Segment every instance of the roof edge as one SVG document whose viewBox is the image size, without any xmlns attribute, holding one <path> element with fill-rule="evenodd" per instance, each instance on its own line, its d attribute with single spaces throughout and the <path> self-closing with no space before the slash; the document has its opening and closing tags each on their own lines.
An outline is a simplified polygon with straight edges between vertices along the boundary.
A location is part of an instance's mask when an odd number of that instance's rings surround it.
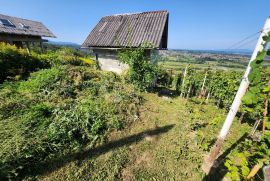
<svg viewBox="0 0 270 181">
<path fill-rule="evenodd" d="M 12 18 L 22 19 L 23 20 L 35 22 L 43 24 L 41 21 L 32 20 L 24 18 L 16 17 L 17 16 L 12 16 L 4 14 L 1 14 L 0 12 L 0 15 L 6 16 Z"/>
</svg>

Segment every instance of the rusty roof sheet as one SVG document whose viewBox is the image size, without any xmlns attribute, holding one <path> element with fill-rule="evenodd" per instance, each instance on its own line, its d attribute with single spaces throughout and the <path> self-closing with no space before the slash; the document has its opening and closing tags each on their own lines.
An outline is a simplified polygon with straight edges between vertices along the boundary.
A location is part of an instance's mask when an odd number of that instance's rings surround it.
<svg viewBox="0 0 270 181">
<path fill-rule="evenodd" d="M 0 19 L 2 19 L 10 21 L 12 24 L 12 26 L 10 26 L 4 25 L 0 23 L 0 33 L 8 34 L 25 35 L 32 36 L 51 37 L 55 38 L 56 36 L 47 28 L 40 22 L 23 19 L 0 14 Z"/>
<path fill-rule="evenodd" d="M 153 44 L 156 48 L 160 48 L 163 33 L 169 27 L 165 25 L 167 24 L 169 14 L 168 11 L 151 11 L 147 12 L 128 14 L 123 14 L 108 16 L 103 17 L 90 33 L 89 35 L 81 47 L 126 47 L 130 46 L 135 47 L 141 46 L 140 45 L 145 42 L 149 42 Z"/>
</svg>

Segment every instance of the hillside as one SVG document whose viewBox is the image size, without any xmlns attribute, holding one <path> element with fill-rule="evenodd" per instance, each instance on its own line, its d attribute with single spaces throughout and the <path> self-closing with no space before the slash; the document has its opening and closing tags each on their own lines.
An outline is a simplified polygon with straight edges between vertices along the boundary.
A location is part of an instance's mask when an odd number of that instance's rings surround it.
<svg viewBox="0 0 270 181">
<path fill-rule="evenodd" d="M 204 69 L 208 67 L 218 70 L 230 70 L 243 71 L 246 67 L 249 61 L 252 52 L 245 50 L 238 50 L 224 51 L 220 50 L 215 51 L 205 50 L 165 50 L 160 52 L 160 55 L 164 58 L 160 65 L 169 70 L 178 71 L 176 70 L 183 69 L 188 64 L 192 64 L 195 68 L 200 69 Z M 269 57 L 265 57 L 265 66 L 269 66 Z"/>
<path fill-rule="evenodd" d="M 250 89 L 245 97 L 222 149 L 220 155 L 208 175 L 202 171 L 201 166 L 214 143 L 235 95 L 242 77 L 242 71 L 228 70 L 218 70 L 211 67 L 198 67 L 194 64 L 189 65 L 178 63 L 186 69 L 176 67 L 177 71 L 171 71 L 158 64 L 152 64 L 149 58 L 144 55 L 144 48 L 128 49 L 119 53 L 121 60 L 129 65 L 129 70 L 121 75 L 100 70 L 98 65 L 88 53 L 65 47 L 47 46 L 47 53 L 33 52 L 29 54 L 26 50 L 0 42 L 0 145 L 0 180 L 169 180 L 219 180 L 223 178 L 235 180 L 244 180 L 256 164 L 266 165 L 269 161 L 269 125 L 268 120 L 261 116 L 262 110 L 269 109 L 265 103 L 265 97 L 268 93 L 267 77 L 269 70 L 259 66 L 263 61 L 258 58 L 251 79 L 252 83 Z M 258 118 L 265 120 L 265 134 L 261 134 L 262 125 L 258 126 L 257 130 L 251 131 Z M 262 168 L 253 179 L 263 178 Z M 164 57 L 159 57 L 159 62 L 164 63 Z"/>
</svg>

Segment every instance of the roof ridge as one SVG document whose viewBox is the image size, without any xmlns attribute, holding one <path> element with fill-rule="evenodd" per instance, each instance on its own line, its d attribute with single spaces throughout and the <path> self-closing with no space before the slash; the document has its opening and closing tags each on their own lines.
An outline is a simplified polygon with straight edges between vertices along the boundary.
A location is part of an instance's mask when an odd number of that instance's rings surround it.
<svg viewBox="0 0 270 181">
<path fill-rule="evenodd" d="M 167 12 L 168 14 L 168 10 L 155 10 L 153 11 L 149 11 L 139 12 L 129 13 L 115 14 L 103 16 L 103 17 L 118 16 L 123 16 L 134 15 L 141 14 L 154 13 Z"/>
</svg>

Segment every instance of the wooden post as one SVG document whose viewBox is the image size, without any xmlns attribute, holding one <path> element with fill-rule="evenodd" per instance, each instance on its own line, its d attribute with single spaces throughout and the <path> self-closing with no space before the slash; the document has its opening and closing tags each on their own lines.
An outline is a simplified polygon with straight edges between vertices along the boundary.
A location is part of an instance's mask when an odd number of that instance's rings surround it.
<svg viewBox="0 0 270 181">
<path fill-rule="evenodd" d="M 200 99 L 203 95 L 203 93 L 206 80 L 208 72 L 209 71 L 206 71 L 203 82 L 201 89 L 201 91 L 199 97 Z"/>
<path fill-rule="evenodd" d="M 189 87 L 188 92 L 186 96 L 187 99 L 189 99 L 190 91 L 191 93 L 192 83 Z"/>
<path fill-rule="evenodd" d="M 206 70 L 204 77 L 203 82 L 200 93 L 199 94 L 198 98 L 202 98 L 204 93 L 204 88 L 207 76 L 208 71 Z"/>
<path fill-rule="evenodd" d="M 265 105 L 263 115 L 263 119 L 262 132 L 265 132 L 266 124 L 266 122 L 268 118 L 267 119 L 268 109 L 268 103 L 269 105 L 268 99 L 270 95 L 270 92 L 268 92 L 265 98 L 264 107 Z M 268 86 L 270 86 L 270 79 L 268 82 Z"/>
<path fill-rule="evenodd" d="M 256 175 L 259 170 L 261 167 L 261 165 L 257 164 L 252 168 L 252 169 L 247 177 L 247 180 L 249 180 Z"/>
<path fill-rule="evenodd" d="M 239 120 L 240 125 L 242 123 L 244 118 L 245 112 L 242 112 L 240 117 Z"/>
<path fill-rule="evenodd" d="M 264 45 L 263 36 L 267 35 L 269 33 L 270 27 L 270 16 L 266 21 L 266 22 L 259 38 L 256 46 L 253 53 L 247 68 L 240 85 L 236 95 L 230 109 L 222 128 L 217 138 L 217 140 L 214 146 L 211 150 L 209 155 L 206 158 L 202 166 L 203 171 L 208 174 L 210 171 L 220 151 L 222 145 L 228 133 L 237 112 L 241 103 L 241 100 L 243 96 L 244 96 L 249 85 L 248 75 L 249 75 L 251 71 L 251 67 L 250 65 L 256 58 L 258 53 L 264 49 Z"/>
<path fill-rule="evenodd" d="M 181 87 L 181 92 L 180 97 L 183 97 L 183 91 L 185 80 L 186 75 L 187 73 L 188 65 L 187 65 L 184 71 L 183 79 Z"/>
<path fill-rule="evenodd" d="M 210 96 L 210 91 L 208 91 L 207 97 L 206 100 L 207 104 Z"/>
</svg>

